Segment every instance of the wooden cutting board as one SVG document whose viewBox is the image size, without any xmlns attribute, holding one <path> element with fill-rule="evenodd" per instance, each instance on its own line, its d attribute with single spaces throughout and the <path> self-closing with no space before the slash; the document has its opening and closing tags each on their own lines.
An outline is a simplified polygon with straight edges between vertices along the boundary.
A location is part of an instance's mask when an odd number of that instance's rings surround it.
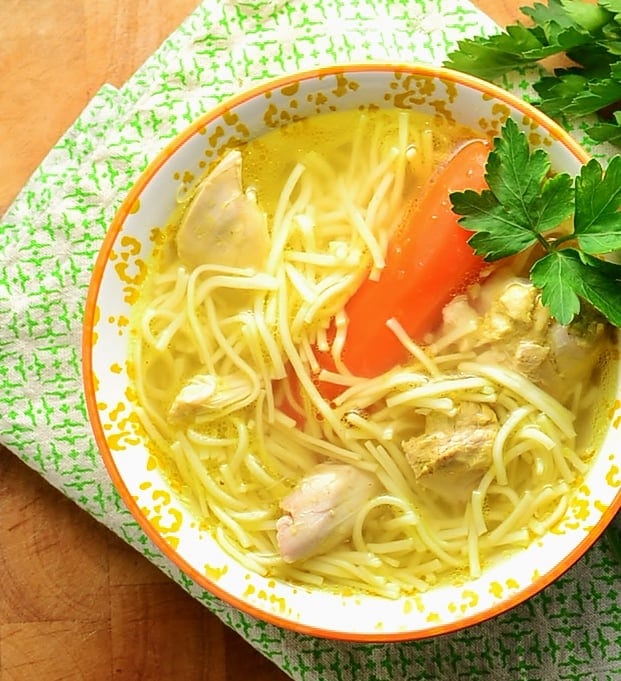
<svg viewBox="0 0 621 681">
<path fill-rule="evenodd" d="M 111 679 L 202 681 L 232 681 L 249 678 L 255 681 L 285 681 L 288 677 L 132 549 L 46 483 L 9 452 L 0 447 L 0 681 L 103 681 Z M 197 0 L 0 0 L 0 214 L 4 213 L 26 180 L 104 82 L 120 86 L 198 4 Z M 500 23 L 512 21 L 525 1 L 480 0 L 473 2 Z"/>
</svg>

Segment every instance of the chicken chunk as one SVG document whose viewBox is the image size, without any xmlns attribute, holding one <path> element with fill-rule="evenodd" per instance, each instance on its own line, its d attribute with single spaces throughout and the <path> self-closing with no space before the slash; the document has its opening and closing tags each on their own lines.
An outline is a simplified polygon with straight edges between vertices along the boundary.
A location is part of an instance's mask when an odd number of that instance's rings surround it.
<svg viewBox="0 0 621 681">
<path fill-rule="evenodd" d="M 198 374 L 194 376 L 180 389 L 172 403 L 169 412 L 169 417 L 173 420 L 186 418 L 209 412 L 230 411 L 241 407 L 248 401 L 253 389 L 253 384 L 248 376 L 241 372 L 223 377 L 218 377 L 208 374 Z"/>
<path fill-rule="evenodd" d="M 516 370 L 528 378 L 536 376 L 538 370 L 548 357 L 550 353 L 550 348 L 533 340 L 527 339 L 522 339 L 517 342 L 513 351 L 512 364 Z"/>
<path fill-rule="evenodd" d="M 211 264 L 240 267 L 260 268 L 266 259 L 269 247 L 269 239 L 266 216 L 249 193 L 244 191 L 241 176 L 242 158 L 239 150 L 233 150 L 226 155 L 201 184 L 182 218 L 176 239 L 177 250 L 181 260 L 191 268 L 204 264 Z"/>
<path fill-rule="evenodd" d="M 590 359 L 590 348 L 599 335 L 596 328 L 591 332 L 586 328 L 584 335 L 569 327 L 565 327 L 558 324 L 554 324 L 551 330 L 550 337 L 550 341 L 554 351 L 559 370 L 564 371 L 571 372 L 586 359 Z"/>
<path fill-rule="evenodd" d="M 532 327 L 536 309 L 539 304 L 537 290 L 530 283 L 516 279 L 509 282 L 484 316 L 482 322 L 482 332 L 486 342 L 511 340 Z"/>
<path fill-rule="evenodd" d="M 355 521 L 355 512 L 379 490 L 379 483 L 375 477 L 350 465 L 325 463 L 317 465 L 281 503 L 281 508 L 285 513 L 277 522 L 277 540 L 281 556 L 285 562 L 292 563 L 321 553 L 338 544 L 350 535 Z"/>
<path fill-rule="evenodd" d="M 493 446 L 499 427 L 495 412 L 488 405 L 471 402 L 464 402 L 459 405 L 456 415 L 452 416 L 437 412 L 431 412 L 426 419 L 426 433 L 413 437 L 402 443 L 403 449 L 418 482 L 424 487 L 437 493 L 450 500 L 462 500 L 468 497 L 473 489 L 491 464 Z"/>
<path fill-rule="evenodd" d="M 606 332 L 606 325 L 594 315 L 590 316 L 583 311 L 581 320 L 568 327 L 553 323 L 548 332 L 547 339 L 550 349 L 549 361 L 541 366 L 539 374 L 542 381 L 547 385 L 550 392 L 562 402 L 568 393 L 568 387 L 588 380 L 593 373 L 606 344 L 610 340 Z"/>
<path fill-rule="evenodd" d="M 438 337 L 445 333 L 455 337 L 458 351 L 475 351 L 480 361 L 505 366 L 520 373 L 535 383 L 542 386 L 563 403 L 572 394 L 568 387 L 590 379 L 606 340 L 605 326 L 595 314 L 583 311 L 579 320 L 568 326 L 561 326 L 551 318 L 548 310 L 542 303 L 537 289 L 527 280 L 514 277 L 507 281 L 491 276 L 470 300 L 467 296 L 459 296 L 447 305 L 443 313 L 444 323 Z"/>
</svg>

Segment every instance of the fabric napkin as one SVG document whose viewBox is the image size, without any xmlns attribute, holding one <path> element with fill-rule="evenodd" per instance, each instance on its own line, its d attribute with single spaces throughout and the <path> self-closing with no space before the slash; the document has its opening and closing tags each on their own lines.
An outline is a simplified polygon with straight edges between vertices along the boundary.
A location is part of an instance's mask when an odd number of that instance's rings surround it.
<svg viewBox="0 0 621 681">
<path fill-rule="evenodd" d="M 540 594 L 502 616 L 459 633 L 421 641 L 393 644 L 354 644 L 328 641 L 281 630 L 236 611 L 189 580 L 150 543 L 115 492 L 91 436 L 82 394 L 80 352 L 82 315 L 91 268 L 111 219 L 135 179 L 167 141 L 210 107 L 254 82 L 299 69 L 340 62 L 379 60 L 415 61 L 439 64 L 460 38 L 498 30 L 488 18 L 463 0 L 206 0 L 121 89 L 103 87 L 33 175 L 0 223 L 0 440 L 29 466 L 148 558 L 296 681 L 452 680 L 621 679 L 621 603 L 618 592 L 621 570 L 607 544 L 601 539 L 569 572 Z M 504 85 L 528 89 L 527 76 L 519 82 Z"/>
</svg>

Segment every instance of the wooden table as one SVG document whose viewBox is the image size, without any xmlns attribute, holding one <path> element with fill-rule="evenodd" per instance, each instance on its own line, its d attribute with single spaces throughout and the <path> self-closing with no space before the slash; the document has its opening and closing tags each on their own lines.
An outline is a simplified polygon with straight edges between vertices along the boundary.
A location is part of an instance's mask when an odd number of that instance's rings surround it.
<svg viewBox="0 0 621 681">
<path fill-rule="evenodd" d="M 193 681 L 233 681 L 250 677 L 254 681 L 277 681 L 289 678 L 135 551 L 77 507 L 0 446 L 0 681 L 101 681 L 112 678 Z M 199 3 L 195 0 L 0 0 L 0 214 L 4 213 L 35 168 L 104 82 L 120 86 Z M 502 24 L 516 19 L 521 0 L 476 0 L 475 4 Z"/>
</svg>

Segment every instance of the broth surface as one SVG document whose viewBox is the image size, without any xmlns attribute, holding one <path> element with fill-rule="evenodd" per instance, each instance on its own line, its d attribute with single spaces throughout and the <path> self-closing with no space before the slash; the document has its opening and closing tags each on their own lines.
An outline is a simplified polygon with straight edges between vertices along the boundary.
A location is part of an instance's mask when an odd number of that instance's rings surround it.
<svg viewBox="0 0 621 681">
<path fill-rule="evenodd" d="M 242 187 L 237 189 L 232 156 L 217 172 L 211 168 L 209 196 L 201 183 L 176 209 L 150 262 L 150 273 L 132 323 L 132 355 L 140 420 L 161 466 L 223 548 L 252 571 L 286 580 L 340 590 L 365 590 L 389 597 L 426 589 L 442 580 L 476 576 L 493 561 L 528 544 L 558 524 L 571 502 L 571 490 L 585 473 L 598 441 L 594 418 L 611 397 L 611 330 L 593 313 L 568 330 L 553 323 L 527 279 L 528 258 L 518 258 L 483 274 L 481 280 L 455 296 L 445 309 L 442 323 L 419 344 L 406 343 L 409 359 L 376 377 L 352 376 L 339 361 L 338 344 L 348 330 L 344 306 L 365 278 L 379 275 L 389 242 L 450 156 L 476 133 L 431 116 L 396 109 L 320 115 L 268 133 L 238 149 Z M 319 356 L 333 354 L 333 368 L 320 374 Z M 219 220 L 232 222 L 221 234 L 205 236 Z"/>
</svg>

